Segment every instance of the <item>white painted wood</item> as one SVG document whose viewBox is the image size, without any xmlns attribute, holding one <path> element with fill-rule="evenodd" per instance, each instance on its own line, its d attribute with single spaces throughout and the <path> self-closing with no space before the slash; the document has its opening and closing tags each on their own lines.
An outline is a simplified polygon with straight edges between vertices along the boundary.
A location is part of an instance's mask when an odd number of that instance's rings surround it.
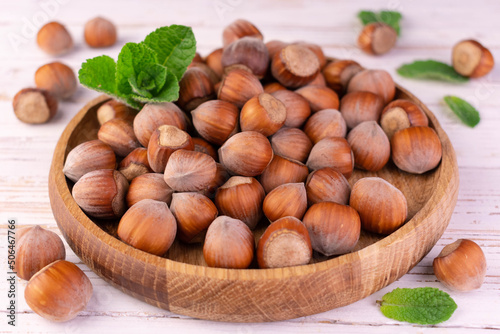
<svg viewBox="0 0 500 334">
<path fill-rule="evenodd" d="M 405 0 L 349 1 L 336 0 L 294 1 L 193 0 L 173 1 L 92 0 L 83 2 L 73 0 L 11 1 L 3 0 L 0 12 L 0 238 L 0 259 L 2 273 L 6 271 L 7 218 L 16 217 L 20 226 L 38 224 L 60 234 L 51 212 L 47 191 L 49 169 L 54 147 L 66 124 L 87 101 L 98 94 L 82 88 L 68 101 L 61 103 L 59 114 L 49 124 L 33 126 L 20 123 L 12 113 L 11 100 L 19 89 L 33 85 L 34 71 L 44 63 L 57 59 L 66 63 L 77 71 L 83 60 L 104 53 L 116 57 L 124 42 L 139 41 L 154 28 L 175 23 L 193 26 L 198 42 L 198 48 L 203 56 L 220 45 L 222 28 L 236 18 L 247 18 L 259 26 L 266 39 L 306 40 L 320 44 L 328 56 L 356 59 L 366 67 L 387 69 L 397 81 L 413 92 L 431 108 L 448 134 L 456 150 L 460 172 L 459 198 L 449 227 L 433 249 L 416 267 L 396 282 L 371 296 L 351 305 L 308 317 L 281 322 L 264 324 L 235 324 L 204 321 L 174 314 L 136 300 L 111 287 L 85 266 L 67 246 L 68 260 L 77 263 L 91 279 L 95 292 L 87 310 L 74 320 L 63 324 L 51 323 L 34 314 L 25 303 L 22 293 L 27 282 L 17 281 L 18 327 L 7 326 L 5 306 L 7 284 L 0 284 L 0 332 L 27 333 L 179 332 L 188 333 L 311 333 L 315 332 L 372 333 L 481 333 L 489 329 L 500 330 L 500 107 L 500 67 L 486 77 L 463 85 L 411 80 L 399 77 L 394 70 L 401 64 L 418 59 L 433 59 L 449 61 L 452 44 L 463 38 L 478 38 L 500 59 L 500 2 L 496 0 L 458 1 Z M 438 287 L 450 293 L 459 306 L 451 320 L 433 327 L 412 325 L 389 320 L 382 315 L 375 303 L 383 294 L 397 287 L 420 287 L 425 286 Z M 481 289 L 466 293 L 449 292 L 436 280 L 432 270 L 432 261 L 444 246 L 460 238 L 468 238 L 477 242 L 484 250 L 488 263 L 487 277 Z M 355 47 L 355 40 L 361 26 L 355 16 L 359 9 L 398 9 L 403 13 L 402 34 L 396 48 L 387 55 L 380 57 L 366 56 Z M 76 50 L 65 57 L 53 58 L 41 53 L 26 24 L 36 20 L 58 20 L 67 25 L 75 40 Z M 84 45 L 82 35 L 84 22 L 97 14 L 109 17 L 119 26 L 119 43 L 113 47 L 103 50 L 90 49 Z M 482 121 L 475 129 L 466 128 L 442 103 L 442 97 L 448 94 L 458 95 L 471 101 L 480 110 Z M 16 48 L 8 41 L 15 34 L 24 38 L 25 43 Z"/>
</svg>

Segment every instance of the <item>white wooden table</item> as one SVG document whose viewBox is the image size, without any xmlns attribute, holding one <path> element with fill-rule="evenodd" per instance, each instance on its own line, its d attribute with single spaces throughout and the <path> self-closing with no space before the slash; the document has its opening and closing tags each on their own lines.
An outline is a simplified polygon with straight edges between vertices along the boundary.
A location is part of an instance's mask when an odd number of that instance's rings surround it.
<svg viewBox="0 0 500 334">
<path fill-rule="evenodd" d="M 466 38 L 476 38 L 489 47 L 500 63 L 500 0 L 459 1 L 455 0 L 311 1 L 188 0 L 172 1 L 91 0 L 87 1 L 55 0 L 33 1 L 0 1 L 0 253 L 1 273 L 0 310 L 0 333 L 102 333 L 107 332 L 130 333 L 146 332 L 189 333 L 287 333 L 291 332 L 388 333 L 435 333 L 473 333 L 500 328 L 500 65 L 487 77 L 461 85 L 403 79 L 394 72 L 399 65 L 418 59 L 450 60 L 451 48 L 456 41 Z M 36 26 L 51 20 L 58 20 L 67 25 L 77 46 L 72 53 L 59 59 L 77 71 L 83 60 L 105 53 L 115 58 L 124 42 L 142 40 L 145 35 L 157 27 L 176 23 L 192 26 L 197 38 L 199 51 L 203 56 L 220 45 L 223 26 L 238 18 L 245 18 L 255 23 L 264 34 L 265 40 L 278 39 L 286 41 L 305 40 L 321 45 L 327 55 L 339 58 L 351 58 L 370 68 L 382 68 L 392 73 L 396 81 L 416 94 L 435 114 L 450 137 L 456 151 L 460 173 L 460 188 L 458 202 L 448 228 L 431 252 L 412 270 L 396 282 L 357 303 L 317 315 L 282 322 L 258 324 L 238 324 L 210 322 L 173 314 L 134 299 L 116 290 L 87 268 L 67 246 L 67 259 L 78 264 L 90 278 L 94 287 L 94 294 L 86 311 L 69 323 L 51 323 L 34 314 L 25 303 L 23 293 L 26 282 L 17 280 L 17 327 L 7 325 L 6 245 L 7 241 L 7 219 L 16 217 L 19 227 L 38 224 L 60 234 L 50 208 L 48 193 L 48 174 L 54 147 L 65 126 L 84 104 L 98 94 L 81 87 L 71 100 L 61 103 L 59 114 L 48 124 L 36 126 L 23 124 L 14 117 L 11 105 L 14 94 L 22 88 L 34 85 L 33 75 L 38 67 L 55 59 L 42 53 L 35 44 Z M 374 302 L 396 287 L 437 287 L 449 292 L 459 306 L 450 320 L 436 326 L 417 326 L 386 319 Z M 432 270 L 432 261 L 445 245 L 461 238 L 468 238 L 477 242 L 485 252 L 489 264 L 485 282 L 479 291 L 465 293 L 450 292 L 436 280 Z M 402 34 L 395 49 L 383 57 L 366 56 L 357 49 L 355 41 L 361 26 L 356 17 L 358 9 L 396 9 L 403 13 Z M 96 15 L 106 16 L 118 25 L 120 41 L 112 49 L 98 50 L 88 48 L 83 41 L 83 24 Z M 480 110 L 482 121 L 475 129 L 468 128 L 443 106 L 442 97 L 449 94 L 458 95 L 470 101 Z"/>
</svg>

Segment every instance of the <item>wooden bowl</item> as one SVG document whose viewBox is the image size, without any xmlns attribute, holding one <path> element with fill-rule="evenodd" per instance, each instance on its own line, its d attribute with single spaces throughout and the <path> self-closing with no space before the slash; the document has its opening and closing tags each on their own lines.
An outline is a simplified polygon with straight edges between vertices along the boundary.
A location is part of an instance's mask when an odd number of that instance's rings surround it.
<svg viewBox="0 0 500 334">
<path fill-rule="evenodd" d="M 327 258 L 316 254 L 312 264 L 301 266 L 277 269 L 250 269 L 242 270 L 213 268 L 207 267 L 203 259 L 201 246 L 187 246 L 176 241 L 165 257 L 155 256 L 136 249 L 120 241 L 116 236 L 116 222 L 91 220 L 78 206 L 71 195 L 72 182 L 66 179 L 62 171 L 65 159 L 69 151 L 78 144 L 96 138 L 99 126 L 96 116 L 96 109 L 109 98 L 102 96 L 90 102 L 73 118 L 64 131 L 56 147 L 50 172 L 49 191 L 52 209 L 60 229 L 73 251 L 93 270 L 105 280 L 122 291 L 150 304 L 176 313 L 204 319 L 238 322 L 253 322 L 274 321 L 301 317 L 326 311 L 355 302 L 381 289 L 405 274 L 427 254 L 441 236 L 448 224 L 456 203 L 458 192 L 458 170 L 454 150 L 447 136 L 432 113 L 414 96 L 398 86 L 397 98 L 405 98 L 417 103 L 428 115 L 430 123 L 440 137 L 443 150 L 442 161 L 436 169 L 423 175 L 413 175 L 400 171 L 391 163 L 378 173 L 373 173 L 356 170 L 350 180 L 351 185 L 358 179 L 365 176 L 380 176 L 396 186 L 404 193 L 408 201 L 409 221 L 397 231 L 386 237 L 363 233 L 354 252 L 337 257 Z M 266 226 L 264 222 L 257 230 L 256 239 L 260 236 Z"/>
</svg>

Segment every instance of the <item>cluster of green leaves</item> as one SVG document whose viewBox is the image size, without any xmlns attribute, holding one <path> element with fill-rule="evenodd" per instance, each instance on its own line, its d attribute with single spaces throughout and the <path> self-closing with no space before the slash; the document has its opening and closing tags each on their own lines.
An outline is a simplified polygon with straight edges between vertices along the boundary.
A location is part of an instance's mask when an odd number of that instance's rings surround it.
<svg viewBox="0 0 500 334">
<path fill-rule="evenodd" d="M 392 27 L 396 31 L 399 36 L 400 34 L 400 23 L 399 23 L 402 18 L 402 14 L 396 11 L 382 11 L 378 12 L 368 11 L 359 11 L 358 16 L 364 26 L 365 25 L 375 22 L 379 22 L 384 23 Z"/>
<path fill-rule="evenodd" d="M 147 36 L 143 42 L 137 43 L 128 43 L 123 46 L 117 61 L 106 55 L 95 57 L 84 62 L 79 72 L 79 79 L 81 84 L 89 88 L 109 95 L 130 105 L 135 108 L 140 108 L 143 103 L 154 102 L 168 102 L 177 100 L 179 95 L 179 81 L 194 57 L 196 50 L 196 41 L 191 28 L 179 25 L 172 25 L 159 28 Z"/>
</svg>

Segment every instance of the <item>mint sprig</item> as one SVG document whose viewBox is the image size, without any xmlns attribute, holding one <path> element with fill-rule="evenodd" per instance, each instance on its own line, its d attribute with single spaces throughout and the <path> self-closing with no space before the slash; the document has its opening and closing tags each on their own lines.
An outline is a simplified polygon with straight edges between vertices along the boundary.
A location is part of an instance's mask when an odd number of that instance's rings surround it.
<svg viewBox="0 0 500 334">
<path fill-rule="evenodd" d="M 397 69 L 398 74 L 404 77 L 410 78 L 421 79 L 428 79 L 444 81 L 456 83 L 463 83 L 468 81 L 469 79 L 459 74 L 455 71 L 453 67 L 445 63 L 433 60 L 419 60 L 409 64 L 405 64 L 401 66 Z"/>
<path fill-rule="evenodd" d="M 457 308 L 457 306 L 453 299 L 446 293 L 436 288 L 425 287 L 423 288 L 398 288 L 384 295 L 381 301 L 378 301 L 381 307 L 381 311 L 386 317 L 400 321 L 421 324 L 436 324 L 448 320 Z"/>
<path fill-rule="evenodd" d="M 384 23 L 390 26 L 396 31 L 399 36 L 400 34 L 400 21 L 402 18 L 402 14 L 398 12 L 394 11 L 382 11 L 378 12 L 368 11 L 361 11 L 358 13 L 358 17 L 361 21 L 363 25 L 367 25 L 367 24 L 375 22 L 379 22 Z"/>
<path fill-rule="evenodd" d="M 457 117 L 458 116 L 461 121 L 470 127 L 475 127 L 480 121 L 480 116 L 478 111 L 470 104 L 466 101 L 458 97 L 454 96 L 445 96 L 444 99 L 445 102 Z"/>
<path fill-rule="evenodd" d="M 179 95 L 179 81 L 194 57 L 196 50 L 196 41 L 191 28 L 178 25 L 173 25 L 162 27 L 149 34 L 142 43 L 128 43 L 123 46 L 116 63 L 111 57 L 101 56 L 90 59 L 83 63 L 79 73 L 79 79 L 81 84 L 89 88 L 109 95 L 130 105 L 135 108 L 140 108 L 143 103 L 150 103 L 168 102 L 177 100 Z"/>
</svg>

